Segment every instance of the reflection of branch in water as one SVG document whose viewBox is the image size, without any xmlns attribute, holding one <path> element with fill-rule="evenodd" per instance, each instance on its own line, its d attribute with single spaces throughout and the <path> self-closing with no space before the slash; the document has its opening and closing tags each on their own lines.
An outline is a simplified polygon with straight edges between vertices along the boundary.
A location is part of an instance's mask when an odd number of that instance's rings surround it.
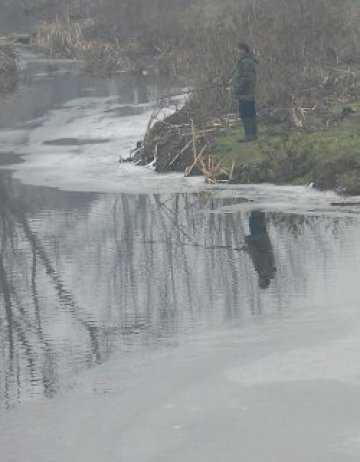
<svg viewBox="0 0 360 462">
<path fill-rule="evenodd" d="M 10 365 L 11 371 L 13 371 L 14 353 L 14 339 L 12 327 L 13 323 L 13 314 L 11 296 L 11 291 L 10 286 L 7 280 L 6 273 L 3 260 L 3 255 L 1 252 L 0 257 L 0 288 L 3 295 L 7 324 L 9 339 L 9 353 Z"/>
<path fill-rule="evenodd" d="M 35 381 L 36 372 L 35 365 L 35 356 L 31 348 L 30 343 L 27 338 L 27 334 L 32 331 L 32 325 L 26 322 L 25 310 L 22 308 L 17 299 L 17 295 L 12 285 L 8 280 L 3 262 L 3 254 L 0 254 L 0 289 L 4 296 L 5 308 L 9 334 L 9 366 L 8 379 L 14 378 L 15 362 L 14 350 L 15 344 L 15 333 L 25 351 L 30 373 L 33 381 Z M 14 306 L 13 299 L 22 317 L 15 315 L 14 310 L 15 304 Z M 17 382 L 18 390 L 19 394 L 20 384 Z M 8 404 L 10 400 L 10 396 L 9 395 L 7 399 Z M 18 373 L 19 375 L 19 367 L 17 367 Z"/>
<path fill-rule="evenodd" d="M 181 225 L 177 222 L 177 218 L 178 214 L 167 207 L 164 203 L 160 202 L 159 198 L 155 196 L 155 199 L 159 206 L 166 214 L 170 220 L 171 224 L 190 242 L 182 242 L 178 241 L 178 245 L 185 246 L 198 247 L 203 248 L 207 250 L 213 250 L 218 249 L 239 251 L 243 251 L 245 248 L 244 246 L 238 247 L 234 247 L 230 245 L 212 245 L 212 246 L 201 244 L 197 242 L 185 231 L 185 227 Z M 150 241 L 148 242 L 144 241 L 144 243 L 153 244 L 160 243 L 164 244 L 164 242 L 158 241 Z"/>
<path fill-rule="evenodd" d="M 178 242 L 177 244 L 181 246 L 191 247 L 204 249 L 207 250 L 227 250 L 240 251 L 244 251 L 248 248 L 246 246 L 238 247 L 233 247 L 230 245 L 212 245 L 214 246 L 199 244 L 201 243 L 192 243 Z M 167 242 L 163 241 L 159 241 L 152 240 L 148 241 L 136 241 L 139 243 L 151 246 L 159 245 L 160 246 L 165 246 Z"/>
<path fill-rule="evenodd" d="M 7 321 L 8 335 L 6 339 L 10 351 L 8 363 L 9 367 L 8 377 L 12 377 L 15 383 L 16 378 L 18 399 L 20 399 L 20 392 L 21 386 L 20 373 L 21 369 L 18 360 L 14 363 L 13 359 L 15 342 L 19 341 L 19 345 L 23 349 L 30 373 L 32 383 L 37 383 L 36 368 L 37 353 L 29 339 L 34 333 L 39 340 L 43 351 L 44 351 L 47 362 L 52 363 L 51 352 L 51 348 L 48 342 L 44 338 L 41 326 L 40 313 L 40 306 L 37 294 L 35 297 L 36 275 L 35 267 L 36 263 L 36 256 L 34 253 L 31 281 L 35 311 L 36 325 L 32 323 L 26 310 L 25 310 L 14 285 L 8 281 L 4 261 L 4 252 L 10 248 L 15 255 L 14 241 L 13 237 L 15 232 L 14 226 L 8 226 L 13 223 L 13 218 L 9 211 L 5 209 L 5 201 L 1 201 L 1 208 L 2 224 L 1 229 L 2 245 L 3 253 L 1 253 L 0 276 L 0 291 L 6 300 L 4 304 Z M 50 380 L 44 376 L 43 382 L 44 390 L 46 396 L 51 396 L 49 389 L 55 385 L 54 377 Z M 8 405 L 10 405 L 10 395 L 8 395 L 7 400 Z M 15 377 L 14 370 L 16 367 L 17 372 Z M 49 382 L 53 383 L 50 388 Z M 10 247 L 7 245 L 10 240 Z"/>
<path fill-rule="evenodd" d="M 14 241 L 12 237 L 14 232 L 13 222 L 11 216 L 5 208 L 5 204 L 3 200 L 1 202 L 1 238 L 0 265 L 0 292 L 3 296 L 7 328 L 8 334 L 5 338 L 5 343 L 8 344 L 9 352 L 8 360 L 3 363 L 8 365 L 8 370 L 5 374 L 5 404 L 8 408 L 11 404 L 11 383 L 15 384 L 17 396 L 19 400 L 21 383 L 19 382 L 20 370 L 18 358 L 15 358 L 15 344 L 19 341 L 20 346 L 23 348 L 30 373 L 33 381 L 35 380 L 35 366 L 36 358 L 32 351 L 30 344 L 27 337 L 32 330 L 32 326 L 27 321 L 17 295 L 10 272 L 10 277 L 8 277 L 4 260 L 8 246 L 8 241 L 10 241 L 10 248 L 14 253 Z M 16 314 L 16 308 L 20 312 L 21 316 Z"/>
<path fill-rule="evenodd" d="M 42 367 L 42 378 L 44 393 L 46 397 L 52 397 L 55 391 L 57 379 L 55 371 L 53 355 L 52 349 L 50 344 L 45 338 L 43 334 L 40 310 L 40 306 L 37 288 L 37 257 L 35 252 L 33 250 L 33 260 L 31 276 L 31 285 L 32 297 L 35 311 L 35 315 L 37 323 L 38 329 L 38 333 L 40 340 L 44 346 L 46 365 L 48 367 Z"/>
<path fill-rule="evenodd" d="M 244 246 L 244 232 L 243 221 L 240 214 L 216 214 L 198 213 L 192 216 L 188 217 L 189 203 L 184 206 L 186 225 L 184 234 L 183 228 L 179 221 L 180 214 L 176 203 L 173 209 L 167 203 L 158 201 L 158 207 L 163 210 L 178 236 L 174 244 L 183 251 L 183 262 L 187 260 L 184 250 L 187 247 L 199 248 L 199 250 L 210 250 L 203 255 L 209 254 L 209 262 L 204 267 L 206 273 L 205 282 L 210 300 L 214 298 L 213 283 L 214 279 L 220 282 L 220 288 L 229 288 L 223 291 L 230 317 L 238 316 L 237 312 L 239 307 L 238 303 L 240 291 L 239 281 L 248 278 L 249 272 L 244 271 L 245 260 L 236 257 L 236 253 L 246 250 Z M 202 234 L 197 240 L 187 232 L 189 228 Z M 151 240 L 150 245 L 161 244 L 165 246 L 165 242 Z M 222 258 L 217 251 L 223 251 L 227 252 L 227 258 Z M 192 275 L 190 284 L 194 285 L 194 275 Z M 165 233 L 169 233 L 164 226 Z M 185 203 L 187 198 L 185 194 Z"/>
<path fill-rule="evenodd" d="M 159 197 L 156 195 L 152 196 L 154 197 L 155 201 L 160 209 L 164 211 L 166 215 L 169 219 L 172 225 L 175 227 L 176 231 L 183 235 L 183 237 L 184 237 L 192 242 L 193 242 L 193 238 L 186 232 L 186 228 L 178 223 L 177 217 L 172 210 L 167 207 L 165 203 L 161 202 Z"/>
<path fill-rule="evenodd" d="M 165 213 L 165 216 L 169 219 L 171 224 L 175 227 L 178 237 L 177 241 L 182 254 L 182 260 L 184 268 L 184 272 L 186 279 L 186 287 L 188 299 L 188 303 L 190 308 L 191 313 L 193 314 L 193 300 L 194 298 L 192 292 L 191 276 L 190 273 L 189 266 L 184 248 L 184 244 L 179 238 L 181 234 L 187 239 L 194 243 L 192 238 L 178 222 L 178 213 L 173 218 L 173 212 L 165 204 L 161 202 L 158 195 L 153 195 L 154 199 L 157 205 L 159 210 Z M 161 224 L 164 230 L 165 235 L 167 234 L 167 230 L 165 224 L 161 218 Z"/>
<path fill-rule="evenodd" d="M 78 312 L 81 309 L 74 301 L 71 293 L 65 289 L 64 285 L 53 266 L 45 251 L 38 240 L 36 236 L 32 231 L 25 217 L 20 217 L 20 222 L 22 225 L 26 236 L 45 267 L 47 273 L 53 283 L 57 293 L 59 301 L 62 305 L 68 308 L 74 316 L 88 331 L 93 352 L 96 362 L 100 362 L 101 358 L 99 340 L 99 333 L 96 325 L 79 317 Z"/>
<path fill-rule="evenodd" d="M 33 260 L 31 278 L 31 283 L 32 297 L 34 305 L 35 311 L 35 315 L 40 333 L 42 330 L 41 322 L 40 309 L 40 305 L 37 292 L 37 285 L 36 281 L 37 271 L 37 257 L 35 252 L 33 252 Z"/>
<path fill-rule="evenodd" d="M 85 327 L 89 334 L 91 346 L 96 362 L 100 362 L 101 358 L 99 339 L 99 332 L 97 327 L 95 324 L 81 318 L 78 313 L 81 309 L 74 301 L 71 293 L 65 289 L 65 287 L 40 242 L 35 234 L 31 229 L 25 214 L 21 210 L 21 204 L 13 204 L 1 182 L 0 183 L 0 191 L 4 205 L 8 210 L 17 220 L 22 227 L 25 235 L 32 247 L 35 254 L 37 254 L 40 260 L 45 267 L 46 273 L 49 277 L 56 291 L 60 304 L 67 308 L 80 323 Z"/>
</svg>

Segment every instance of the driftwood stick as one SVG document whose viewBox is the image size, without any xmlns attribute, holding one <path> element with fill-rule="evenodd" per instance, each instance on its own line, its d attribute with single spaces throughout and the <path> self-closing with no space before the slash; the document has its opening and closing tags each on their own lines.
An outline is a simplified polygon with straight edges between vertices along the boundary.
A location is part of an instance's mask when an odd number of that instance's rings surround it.
<svg viewBox="0 0 360 462">
<path fill-rule="evenodd" d="M 196 135 L 194 123 L 193 119 L 191 119 L 192 136 L 193 152 L 194 162 L 196 158 L 197 157 L 196 146 Z"/>
<path fill-rule="evenodd" d="M 232 164 L 230 171 L 229 178 L 230 182 L 232 180 L 233 176 L 233 174 L 235 166 L 235 161 L 233 161 Z"/>
<path fill-rule="evenodd" d="M 169 164 L 170 167 L 175 163 L 182 154 L 184 154 L 188 148 L 192 145 L 193 141 L 192 138 L 178 153 L 172 160 Z"/>
<path fill-rule="evenodd" d="M 157 106 L 153 111 L 149 119 L 146 130 L 144 138 L 144 145 L 145 145 L 150 134 L 150 133 L 154 120 L 158 119 L 158 116 L 161 110 L 161 106 Z"/>
<path fill-rule="evenodd" d="M 199 154 L 194 160 L 193 164 L 185 170 L 185 176 L 189 176 L 191 172 L 198 162 L 204 153 L 207 147 L 205 144 L 201 150 Z"/>
<path fill-rule="evenodd" d="M 166 125 L 174 129 L 180 129 L 191 128 L 191 124 L 173 124 L 164 119 L 162 119 L 157 116 L 156 115 L 155 119 L 159 121 L 165 125 Z"/>
</svg>

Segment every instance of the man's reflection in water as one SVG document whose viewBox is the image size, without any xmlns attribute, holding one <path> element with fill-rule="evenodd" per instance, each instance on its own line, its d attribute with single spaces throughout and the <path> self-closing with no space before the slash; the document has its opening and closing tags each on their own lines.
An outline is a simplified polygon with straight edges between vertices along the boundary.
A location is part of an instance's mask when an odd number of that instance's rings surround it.
<svg viewBox="0 0 360 462">
<path fill-rule="evenodd" d="M 269 287 L 272 279 L 274 278 L 276 271 L 274 254 L 272 245 L 266 227 L 265 213 L 257 210 L 251 212 L 249 220 L 250 235 L 245 237 L 246 249 L 250 256 L 254 265 L 255 269 L 259 276 L 259 286 L 261 289 L 265 289 Z"/>
</svg>

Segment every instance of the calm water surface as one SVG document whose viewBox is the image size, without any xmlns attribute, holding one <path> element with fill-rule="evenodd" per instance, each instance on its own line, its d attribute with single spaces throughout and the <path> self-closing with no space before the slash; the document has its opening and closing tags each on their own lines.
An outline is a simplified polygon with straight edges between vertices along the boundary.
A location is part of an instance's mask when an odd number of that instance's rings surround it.
<svg viewBox="0 0 360 462">
<path fill-rule="evenodd" d="M 0 276 L 1 289 L 0 314 L 1 343 L 0 386 L 2 412 L 26 400 L 52 396 L 63 387 L 69 377 L 84 369 L 106 361 L 114 352 L 128 355 L 140 348 L 146 350 L 162 343 L 176 345 L 192 333 L 263 322 L 268 318 L 287 316 L 304 310 L 316 313 L 320 305 L 322 316 L 326 316 L 326 303 L 349 303 L 359 300 L 360 290 L 358 284 L 352 285 L 360 268 L 359 217 L 267 212 L 263 215 L 253 206 L 239 197 L 218 198 L 215 193 L 151 194 L 106 194 L 72 193 L 22 185 L 3 174 L 0 178 L 1 202 L 0 206 L 1 232 Z M 355 276 L 349 279 L 349 268 Z"/>
</svg>

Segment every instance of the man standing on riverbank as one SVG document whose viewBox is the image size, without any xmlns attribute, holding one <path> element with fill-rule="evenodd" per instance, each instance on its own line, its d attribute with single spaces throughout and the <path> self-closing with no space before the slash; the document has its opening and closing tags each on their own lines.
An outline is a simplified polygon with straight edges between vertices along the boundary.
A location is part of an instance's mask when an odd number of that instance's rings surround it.
<svg viewBox="0 0 360 462">
<path fill-rule="evenodd" d="M 257 126 L 256 105 L 255 101 L 257 80 L 257 60 L 246 43 L 239 43 L 238 50 L 239 60 L 235 71 L 235 75 L 233 81 L 234 93 L 238 99 L 239 107 L 239 114 L 242 121 L 245 133 L 245 138 L 240 142 L 249 142 L 257 139 Z"/>
</svg>

